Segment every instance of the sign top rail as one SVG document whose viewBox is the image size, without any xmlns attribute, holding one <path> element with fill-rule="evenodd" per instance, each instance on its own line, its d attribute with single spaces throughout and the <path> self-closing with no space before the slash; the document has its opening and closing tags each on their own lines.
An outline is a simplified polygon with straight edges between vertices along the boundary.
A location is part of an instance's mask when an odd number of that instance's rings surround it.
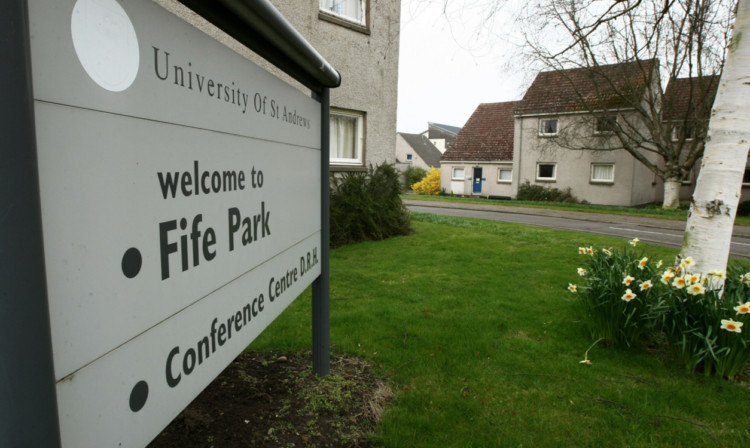
<svg viewBox="0 0 750 448">
<path fill-rule="evenodd" d="M 268 0 L 177 0 L 194 11 L 244 45 L 310 89 L 318 92 L 323 88 L 335 88 L 341 84 L 341 75 L 315 49 L 278 11 Z"/>
</svg>

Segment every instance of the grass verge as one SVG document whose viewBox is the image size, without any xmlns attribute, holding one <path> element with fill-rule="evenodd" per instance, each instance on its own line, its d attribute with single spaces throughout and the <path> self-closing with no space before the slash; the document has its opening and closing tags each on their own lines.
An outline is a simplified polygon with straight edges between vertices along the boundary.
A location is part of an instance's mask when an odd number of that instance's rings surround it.
<svg viewBox="0 0 750 448">
<path fill-rule="evenodd" d="M 626 351 L 592 345 L 574 298 L 565 287 L 575 281 L 579 246 L 619 247 L 626 243 L 621 239 L 487 221 L 412 214 L 414 234 L 378 242 L 358 244 L 334 250 L 331 255 L 331 340 L 334 354 L 365 358 L 390 384 L 394 394 L 373 439 L 384 447 L 627 446 L 750 446 L 750 429 L 745 422 L 750 410 L 750 390 L 746 385 L 684 373 L 657 342 Z M 250 346 L 256 350 L 305 351 L 311 346 L 311 299 L 306 292 Z M 677 254 L 675 249 L 644 245 L 650 257 L 670 261 Z M 591 365 L 579 364 L 587 350 Z"/>
<path fill-rule="evenodd" d="M 539 202 L 510 200 L 500 200 L 472 197 L 438 196 L 408 194 L 400 196 L 404 199 L 408 199 L 429 201 L 458 202 L 497 205 L 519 207 L 540 208 L 560 210 L 568 210 L 593 213 L 636 216 L 686 221 L 687 209 L 663 209 L 659 206 L 655 205 L 640 207 L 631 207 L 598 205 L 571 203 Z M 750 217 L 744 216 L 738 216 L 735 220 L 736 225 L 750 226 Z"/>
</svg>

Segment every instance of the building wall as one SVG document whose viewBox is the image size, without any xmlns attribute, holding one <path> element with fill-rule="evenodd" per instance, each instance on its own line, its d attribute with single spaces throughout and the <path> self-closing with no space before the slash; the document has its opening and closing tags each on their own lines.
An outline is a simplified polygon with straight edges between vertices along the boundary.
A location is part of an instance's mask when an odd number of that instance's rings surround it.
<svg viewBox="0 0 750 448">
<path fill-rule="evenodd" d="M 650 203 L 655 200 L 655 192 L 654 175 L 644 166 L 623 150 L 602 151 L 565 149 L 556 144 L 557 137 L 539 137 L 540 119 L 548 117 L 518 117 L 515 124 L 514 165 L 515 171 L 513 197 L 517 197 L 518 187 L 527 181 L 533 185 L 542 185 L 548 188 L 571 189 L 571 193 L 579 200 L 585 200 L 593 204 L 600 204 L 630 206 Z M 614 164 L 614 179 L 610 182 L 592 182 L 592 164 Z M 555 173 L 554 180 L 541 180 L 537 178 L 537 163 L 555 164 Z M 579 124 L 580 117 L 569 115 L 557 116 L 560 132 Z M 588 128 L 582 126 L 583 132 L 579 138 L 590 138 L 585 135 L 593 135 L 593 130 L 589 133 Z"/>
<path fill-rule="evenodd" d="M 332 170 L 366 169 L 370 164 L 395 163 L 396 109 L 397 105 L 400 11 L 400 0 L 366 0 L 368 10 L 366 27 L 353 26 L 341 20 L 325 20 L 330 17 L 319 12 L 320 0 L 271 0 L 271 2 L 284 16 L 318 51 L 342 76 L 342 86 L 331 90 L 331 106 L 338 109 L 364 113 L 364 154 L 362 166 L 353 167 L 331 166 Z M 239 53 L 303 91 L 309 93 L 307 89 L 196 15 L 174 0 L 155 0 L 159 3 Z"/>
</svg>

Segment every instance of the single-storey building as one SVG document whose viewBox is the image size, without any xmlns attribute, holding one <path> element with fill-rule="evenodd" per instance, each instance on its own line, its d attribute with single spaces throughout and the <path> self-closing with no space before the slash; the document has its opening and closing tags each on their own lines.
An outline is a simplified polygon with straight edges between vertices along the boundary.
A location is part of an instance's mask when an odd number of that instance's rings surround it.
<svg viewBox="0 0 750 448">
<path fill-rule="evenodd" d="M 502 103 L 486 103 L 480 104 L 441 158 L 441 189 L 448 193 L 458 195 L 473 195 L 506 197 L 510 198 L 513 193 L 512 188 L 514 129 L 514 112 L 518 102 L 504 102 Z"/>
</svg>

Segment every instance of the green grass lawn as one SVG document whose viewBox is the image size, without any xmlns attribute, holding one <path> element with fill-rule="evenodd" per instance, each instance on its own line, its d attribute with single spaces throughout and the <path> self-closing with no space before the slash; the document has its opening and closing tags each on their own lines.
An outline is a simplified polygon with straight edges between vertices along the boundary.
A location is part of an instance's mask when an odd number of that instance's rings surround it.
<svg viewBox="0 0 750 448">
<path fill-rule="evenodd" d="M 750 389 L 747 385 L 689 374 L 673 362 L 663 346 L 655 344 L 625 351 L 596 345 L 587 353 L 593 365 L 579 364 L 592 342 L 576 306 L 576 297 L 565 289 L 577 280 L 576 269 L 581 263 L 578 246 L 621 247 L 627 242 L 621 239 L 486 221 L 413 214 L 414 234 L 379 242 L 367 242 L 331 251 L 331 343 L 333 352 L 367 359 L 390 384 L 394 392 L 375 437 L 376 442 L 386 447 L 507 447 L 613 446 L 750 447 Z M 299 298 L 251 345 L 252 349 L 299 351 L 311 348 L 311 300 L 308 292 Z M 649 257 L 670 262 L 677 249 L 645 245 Z"/>
<path fill-rule="evenodd" d="M 611 206 L 571 203 L 540 202 L 509 200 L 497 200 L 475 197 L 435 196 L 410 194 L 401 196 L 401 198 L 428 201 L 460 202 L 498 205 L 520 207 L 542 208 L 608 214 L 617 214 L 687 221 L 687 209 L 663 209 L 659 206 L 655 205 L 640 207 Z M 750 216 L 737 216 L 734 224 L 750 226 Z"/>
</svg>

